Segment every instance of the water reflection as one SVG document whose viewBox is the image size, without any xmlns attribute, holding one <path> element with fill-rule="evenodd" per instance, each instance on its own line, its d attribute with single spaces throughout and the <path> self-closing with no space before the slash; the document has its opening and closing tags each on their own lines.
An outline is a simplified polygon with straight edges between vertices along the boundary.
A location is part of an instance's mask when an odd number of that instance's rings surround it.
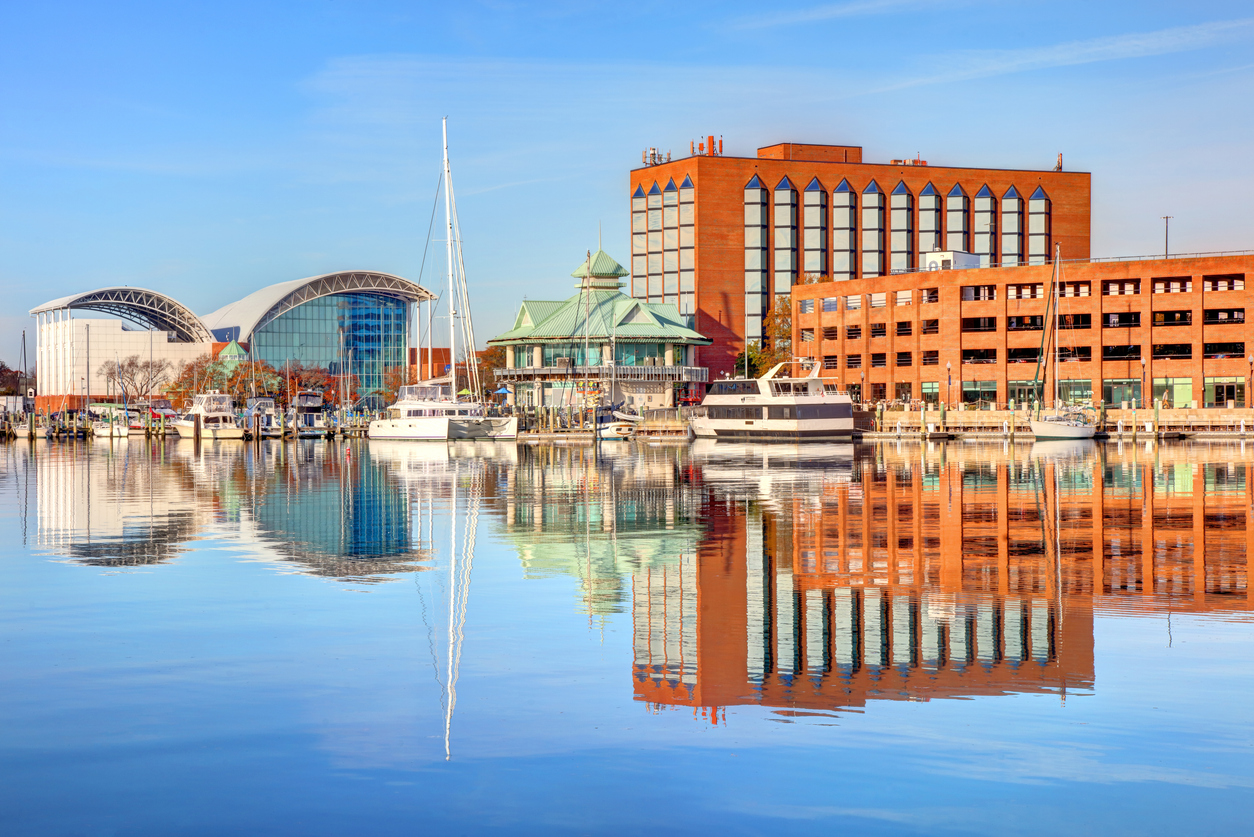
<svg viewBox="0 0 1254 837">
<path fill-rule="evenodd" d="M 1180 611 L 1243 619 L 1254 606 L 1246 566 L 1254 531 L 1250 478 L 1254 453 L 1243 446 L 821 445 L 565 446 L 294 443 L 192 445 L 135 441 L 13 447 L 18 467 L 38 547 L 86 566 L 130 567 L 170 562 L 203 538 L 225 540 L 286 571 L 371 583 L 428 567 L 448 546 L 433 543 L 433 520 L 439 515 L 480 515 L 507 540 L 527 579 L 574 578 L 578 609 L 601 626 L 620 612 L 631 620 L 633 695 L 652 706 L 699 706 L 713 720 L 728 706 L 757 704 L 788 712 L 826 712 L 864 706 L 868 701 L 1045 692 L 1064 698 L 1094 688 L 1094 612 L 1157 617 Z M 473 561 L 474 537 L 457 548 Z"/>
</svg>

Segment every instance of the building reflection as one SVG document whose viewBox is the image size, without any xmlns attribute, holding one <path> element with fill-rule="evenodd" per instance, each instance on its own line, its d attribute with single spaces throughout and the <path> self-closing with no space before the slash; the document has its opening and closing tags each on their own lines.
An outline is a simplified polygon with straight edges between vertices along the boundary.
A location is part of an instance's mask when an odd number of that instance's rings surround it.
<svg viewBox="0 0 1254 837">
<path fill-rule="evenodd" d="M 115 567 L 161 564 L 176 559 L 194 540 L 218 538 L 253 557 L 299 573 L 360 582 L 378 581 L 428 566 L 433 552 L 416 510 L 432 496 L 449 494 L 452 480 L 448 448 L 439 445 L 439 460 L 422 463 L 427 478 L 415 484 L 410 452 L 335 445 L 310 440 L 263 444 L 124 441 L 110 443 L 106 440 L 77 445 L 44 445 L 23 465 L 36 496 L 37 546 L 85 565 Z M 432 470 L 446 474 L 444 480 L 430 480 Z"/>
<path fill-rule="evenodd" d="M 692 706 L 715 720 L 723 706 L 759 704 L 787 712 L 849 709 L 877 699 L 923 699 L 1032 692 L 1073 693 L 1094 687 L 1094 610 L 1137 616 L 1177 611 L 1243 613 L 1254 605 L 1245 572 L 1253 528 L 1249 479 L 1254 452 L 1238 447 L 1142 449 L 1107 445 L 1070 453 L 1023 446 L 935 446 L 859 447 L 844 460 L 784 452 L 775 458 L 796 458 L 788 480 L 722 447 L 692 452 L 695 477 L 712 489 L 704 516 L 708 529 L 691 572 L 665 575 L 647 568 L 632 575 L 635 697 L 656 706 Z"/>
</svg>

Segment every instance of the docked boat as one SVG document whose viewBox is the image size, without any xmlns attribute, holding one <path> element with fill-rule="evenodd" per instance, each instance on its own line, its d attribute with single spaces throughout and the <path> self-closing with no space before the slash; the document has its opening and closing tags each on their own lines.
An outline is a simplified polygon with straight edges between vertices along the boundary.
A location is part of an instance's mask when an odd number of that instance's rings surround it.
<svg viewBox="0 0 1254 837">
<path fill-rule="evenodd" d="M 244 418 L 246 427 L 256 433 L 259 438 L 281 438 L 283 429 L 278 411 L 273 397 L 267 396 L 250 397 L 246 403 Z"/>
<path fill-rule="evenodd" d="M 1052 346 L 1054 379 L 1054 390 L 1053 395 L 1054 415 L 1039 414 L 1028 421 L 1035 440 L 1081 440 L 1094 438 L 1096 428 L 1094 422 L 1081 410 L 1062 410 L 1059 386 L 1057 332 L 1059 316 L 1061 255 L 1057 244 L 1051 280 L 1051 293 L 1052 311 L 1047 310 L 1048 328 L 1042 345 L 1048 347 Z"/>
<path fill-rule="evenodd" d="M 298 438 L 325 438 L 328 434 L 328 426 L 322 393 L 315 391 L 302 390 L 297 393 L 290 413 L 294 432 Z"/>
<path fill-rule="evenodd" d="M 181 438 L 195 438 L 195 421 L 198 416 L 200 422 L 202 439 L 244 439 L 245 429 L 236 418 L 230 396 L 214 390 L 209 392 L 194 395 L 192 407 L 187 414 L 173 423 L 176 430 Z"/>
<path fill-rule="evenodd" d="M 456 400 L 449 379 L 438 379 L 417 384 L 399 387 L 397 402 L 387 408 L 385 417 L 369 422 L 367 436 L 374 439 L 448 440 L 499 439 L 504 440 L 517 438 L 517 417 L 488 417 L 481 404 Z"/>
<path fill-rule="evenodd" d="M 517 438 L 518 417 L 489 416 L 483 402 L 461 399 L 457 390 L 458 369 L 462 363 L 469 393 L 482 392 L 473 351 L 475 343 L 455 209 L 448 153 L 447 124 L 445 119 L 442 180 L 445 202 L 447 281 L 447 295 L 450 307 L 450 374 L 446 377 L 400 387 L 396 403 L 387 408 L 386 417 L 369 422 L 367 437 L 378 439 L 455 440 L 509 440 Z M 466 349 L 464 361 L 458 362 L 458 335 Z"/>
<path fill-rule="evenodd" d="M 779 374 L 787 363 L 779 363 L 759 379 L 737 378 L 718 380 L 711 384 L 696 416 L 690 422 L 696 437 L 758 441 L 787 441 L 851 439 L 854 431 L 853 406 L 851 397 L 818 377 L 819 369 L 817 365 L 805 377 L 783 377 Z"/>
</svg>

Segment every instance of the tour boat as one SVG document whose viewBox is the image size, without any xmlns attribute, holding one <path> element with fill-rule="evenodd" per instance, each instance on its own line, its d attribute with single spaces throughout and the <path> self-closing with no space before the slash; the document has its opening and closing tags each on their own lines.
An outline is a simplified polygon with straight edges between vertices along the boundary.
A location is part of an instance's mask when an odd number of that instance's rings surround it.
<svg viewBox="0 0 1254 837">
<path fill-rule="evenodd" d="M 787 363 L 779 363 L 759 379 L 737 378 L 718 380 L 711 384 L 696 416 L 690 422 L 696 437 L 761 441 L 788 441 L 850 439 L 854 430 L 852 397 L 817 377 L 820 369 L 816 364 L 805 377 L 782 377 L 779 373 Z"/>
<path fill-rule="evenodd" d="M 231 397 L 216 390 L 194 395 L 192 407 L 184 417 L 175 421 L 173 425 L 181 438 L 195 438 L 195 417 L 200 417 L 202 439 L 244 439 L 246 429 L 237 421 L 233 408 Z"/>
<path fill-rule="evenodd" d="M 1051 282 L 1052 312 L 1046 311 L 1049 324 L 1043 346 L 1053 345 L 1054 367 L 1054 415 L 1039 415 L 1029 420 L 1031 432 L 1036 440 L 1061 439 L 1074 440 L 1095 438 L 1095 425 L 1082 411 L 1065 411 L 1061 409 L 1059 393 L 1058 356 L 1060 352 L 1056 344 L 1058 318 L 1060 255 L 1060 245 L 1057 244 Z"/>
</svg>

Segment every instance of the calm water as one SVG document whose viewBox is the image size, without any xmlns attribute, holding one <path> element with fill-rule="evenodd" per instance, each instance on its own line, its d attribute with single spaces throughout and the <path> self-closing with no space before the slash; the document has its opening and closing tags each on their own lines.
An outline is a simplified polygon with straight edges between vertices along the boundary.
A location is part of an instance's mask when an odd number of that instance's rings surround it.
<svg viewBox="0 0 1254 837">
<path fill-rule="evenodd" d="M 1254 445 L 1063 448 L 982 446 L 725 446 L 485 447 L 404 443 L 208 445 L 132 441 L 0 447 L 0 829 L 5 835 L 553 833 L 770 833 L 809 827 L 854 834 L 1246 834 L 1254 784 L 1254 599 L 1246 562 L 1254 535 Z"/>
</svg>

